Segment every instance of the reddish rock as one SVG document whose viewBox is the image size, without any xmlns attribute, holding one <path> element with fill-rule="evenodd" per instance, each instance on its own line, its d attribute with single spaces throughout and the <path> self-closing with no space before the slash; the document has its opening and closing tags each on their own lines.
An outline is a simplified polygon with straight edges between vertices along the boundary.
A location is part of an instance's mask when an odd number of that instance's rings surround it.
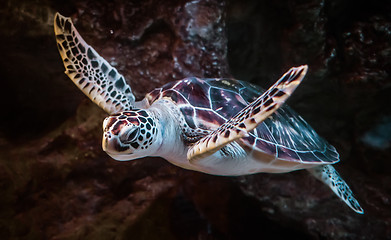
<svg viewBox="0 0 391 240">
<path fill-rule="evenodd" d="M 185 1 L 69 1 L 68 2 L 23 1 L 0 3 L 0 69 L 2 73 L 0 135 L 0 235 L 2 239 L 247 239 L 255 238 L 346 239 L 391 239 L 391 207 L 390 169 L 391 145 L 390 104 L 391 22 L 390 16 L 391 4 L 386 1 L 290 1 L 221 1 L 207 0 Z M 351 211 L 324 186 L 304 171 L 285 174 L 261 174 L 235 178 L 211 176 L 179 169 L 158 158 L 148 158 L 127 162 L 115 162 L 101 150 L 101 123 L 106 114 L 87 99 L 66 77 L 55 44 L 52 21 L 55 11 L 71 17 L 84 38 L 125 76 L 139 98 L 152 89 L 167 82 L 189 76 L 208 77 L 234 77 L 267 87 L 292 65 L 310 64 L 309 75 L 289 102 L 316 130 L 340 150 L 342 160 L 337 168 L 354 190 L 366 213 L 362 216 Z"/>
</svg>

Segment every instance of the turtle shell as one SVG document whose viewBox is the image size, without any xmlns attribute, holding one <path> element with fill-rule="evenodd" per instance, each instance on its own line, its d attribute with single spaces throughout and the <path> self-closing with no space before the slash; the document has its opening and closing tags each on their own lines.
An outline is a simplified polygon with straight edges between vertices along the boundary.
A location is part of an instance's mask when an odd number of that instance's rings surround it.
<svg viewBox="0 0 391 240">
<path fill-rule="evenodd" d="M 264 91 L 262 88 L 243 81 L 228 79 L 209 79 L 187 78 L 182 80 L 169 83 L 160 88 L 155 89 L 146 96 L 150 104 L 162 98 L 169 98 L 176 104 L 183 115 L 188 126 L 194 129 L 201 129 L 214 130 L 232 117 L 242 109 L 261 95 Z M 309 124 L 300 116 L 285 104 L 264 121 L 245 138 L 240 139 L 241 143 L 254 151 L 258 151 L 275 156 L 282 160 L 313 164 L 316 163 L 334 163 L 339 161 L 339 156 L 335 148 L 317 134 Z"/>
</svg>

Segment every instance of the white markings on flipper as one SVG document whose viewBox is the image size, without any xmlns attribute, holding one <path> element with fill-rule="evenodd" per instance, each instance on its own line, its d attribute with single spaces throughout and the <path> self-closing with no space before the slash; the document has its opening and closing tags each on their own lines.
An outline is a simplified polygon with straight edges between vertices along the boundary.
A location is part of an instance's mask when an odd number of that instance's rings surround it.
<svg viewBox="0 0 391 240">
<path fill-rule="evenodd" d="M 54 28 L 57 42 L 57 46 L 64 63 L 65 72 L 70 78 L 90 99 L 107 112 L 111 114 L 132 109 L 135 101 L 135 98 L 129 86 L 123 76 L 104 59 L 89 45 L 82 38 L 72 23 L 71 19 L 56 13 L 54 20 Z"/>
<path fill-rule="evenodd" d="M 200 140 L 191 147 L 188 152 L 187 157 L 189 161 L 205 157 L 212 154 L 231 142 L 243 137 L 247 136 L 248 132 L 255 128 L 264 120 L 277 110 L 293 92 L 303 79 L 307 71 L 308 67 L 304 65 L 296 68 L 292 68 L 287 72 L 271 87 L 259 97 L 214 131 Z"/>
</svg>

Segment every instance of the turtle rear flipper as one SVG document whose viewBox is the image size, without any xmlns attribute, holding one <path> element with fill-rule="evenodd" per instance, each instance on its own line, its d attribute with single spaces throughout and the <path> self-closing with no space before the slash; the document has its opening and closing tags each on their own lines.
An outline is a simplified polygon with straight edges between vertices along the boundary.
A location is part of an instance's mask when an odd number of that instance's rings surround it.
<svg viewBox="0 0 391 240">
<path fill-rule="evenodd" d="M 77 31 L 70 18 L 67 18 L 56 12 L 54 20 L 54 28 L 58 49 L 62 58 L 66 70 L 65 72 L 78 87 L 94 102 L 108 113 L 111 114 L 118 112 L 132 109 L 135 101 L 135 98 L 130 87 L 126 82 L 123 76 L 95 51 L 91 46 L 86 43 Z"/>
<path fill-rule="evenodd" d="M 303 79 L 308 69 L 307 64 L 296 68 L 292 68 L 287 72 L 271 87 L 263 94 L 240 111 L 234 116 L 214 131 L 213 131 L 193 145 L 188 151 L 187 156 L 188 160 L 193 161 L 197 159 L 203 158 L 212 154 L 231 142 L 246 136 L 248 132 L 252 130 L 273 113 L 286 101 Z"/>
<path fill-rule="evenodd" d="M 351 209 L 360 214 L 364 214 L 364 210 L 363 210 L 358 202 L 355 198 L 352 191 L 345 181 L 341 177 L 332 165 L 321 165 L 307 170 L 316 178 L 324 183 L 342 200 L 348 205 Z"/>
</svg>

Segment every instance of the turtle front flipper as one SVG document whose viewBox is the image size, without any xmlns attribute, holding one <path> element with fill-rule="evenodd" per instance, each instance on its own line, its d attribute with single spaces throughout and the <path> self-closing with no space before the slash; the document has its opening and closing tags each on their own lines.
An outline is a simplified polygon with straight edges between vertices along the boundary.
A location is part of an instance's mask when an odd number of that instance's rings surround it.
<svg viewBox="0 0 391 240">
<path fill-rule="evenodd" d="M 111 114 L 118 112 L 132 109 L 135 101 L 135 99 L 130 87 L 126 82 L 123 76 L 95 51 L 91 46 L 86 43 L 77 31 L 70 18 L 67 18 L 56 12 L 54 20 L 54 28 L 58 49 L 62 58 L 66 70 L 65 72 L 74 83 L 94 102 L 108 113 Z"/>
<path fill-rule="evenodd" d="M 188 150 L 187 157 L 189 161 L 192 161 L 203 158 L 212 154 L 231 142 L 236 140 L 245 136 L 279 108 L 293 92 L 303 79 L 308 69 L 307 64 L 296 68 L 292 68 L 287 72 L 271 87 L 263 94 L 214 131 L 198 141 Z"/>
</svg>

